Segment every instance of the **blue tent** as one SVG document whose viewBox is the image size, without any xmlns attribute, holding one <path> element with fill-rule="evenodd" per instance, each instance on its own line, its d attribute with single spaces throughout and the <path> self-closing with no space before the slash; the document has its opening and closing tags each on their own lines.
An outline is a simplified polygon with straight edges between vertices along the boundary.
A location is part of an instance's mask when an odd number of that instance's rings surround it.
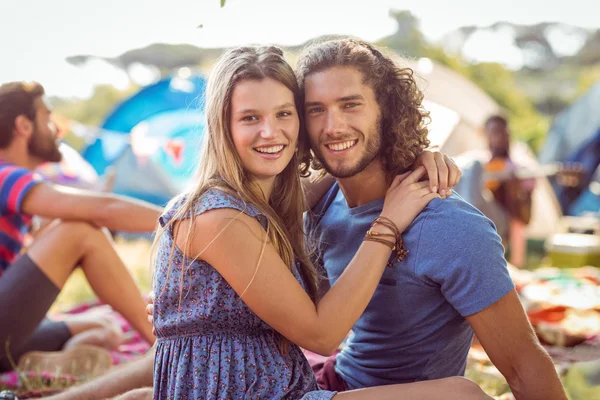
<svg viewBox="0 0 600 400">
<path fill-rule="evenodd" d="M 583 165 L 585 172 L 583 179 L 583 190 L 576 190 L 555 185 L 555 190 L 564 213 L 571 215 L 578 215 L 584 212 L 598 212 L 600 208 L 600 196 L 594 188 L 600 180 L 600 83 L 597 83 L 583 96 L 572 105 L 558 115 L 554 121 L 544 146 L 540 152 L 539 159 L 540 163 L 561 162 L 577 162 Z"/>
<path fill-rule="evenodd" d="M 134 95 L 117 106 L 107 117 L 101 127 L 103 132 L 82 152 L 84 157 L 101 176 L 109 166 L 115 169 L 116 177 L 113 192 L 162 205 L 183 189 L 192 175 L 202 135 L 204 131 L 203 99 L 206 81 L 198 75 L 187 79 L 171 77 L 144 88 Z"/>
<path fill-rule="evenodd" d="M 557 191 L 559 200 L 563 204 L 568 204 L 568 215 L 579 215 L 590 212 L 597 213 L 600 217 L 600 192 L 598 188 L 600 185 L 600 127 L 598 127 L 596 134 L 586 141 L 582 146 L 568 161 L 573 162 L 578 162 L 583 165 L 584 173 L 582 178 L 584 190 L 573 196 L 569 196 L 571 191 L 565 188 L 561 188 Z M 600 103 L 598 107 L 600 112 Z"/>
<path fill-rule="evenodd" d="M 565 161 L 581 148 L 584 144 L 594 136 L 600 127 L 600 82 L 594 85 L 587 93 L 566 109 L 561 112 L 554 120 L 543 147 L 540 152 L 538 158 L 541 163 L 561 162 Z"/>
</svg>

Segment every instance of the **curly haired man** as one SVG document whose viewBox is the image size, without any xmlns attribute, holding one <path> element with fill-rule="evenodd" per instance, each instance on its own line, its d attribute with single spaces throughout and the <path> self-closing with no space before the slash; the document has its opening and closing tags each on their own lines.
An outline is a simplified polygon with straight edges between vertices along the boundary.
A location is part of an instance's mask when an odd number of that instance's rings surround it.
<svg viewBox="0 0 600 400">
<path fill-rule="evenodd" d="M 345 348 L 322 364 L 313 367 L 321 387 L 339 390 L 426 380 L 464 374 L 468 352 L 474 332 L 494 364 L 506 378 L 517 399 L 566 399 L 552 362 L 539 344 L 520 303 L 507 269 L 500 238 L 491 222 L 476 209 L 454 194 L 445 200 L 433 199 L 403 235 L 404 243 L 409 252 L 406 258 L 387 269 L 368 307 L 356 324 Z M 313 45 L 305 50 L 298 61 L 297 77 L 304 90 L 305 121 L 312 148 L 321 166 L 338 180 L 314 209 L 307 230 L 316 237 L 322 264 L 331 284 L 342 274 L 373 220 L 381 212 L 384 196 L 393 176 L 404 171 L 428 145 L 426 124 L 428 115 L 422 106 L 423 95 L 417 87 L 411 70 L 400 66 L 369 43 L 353 39 L 340 39 Z"/>
</svg>

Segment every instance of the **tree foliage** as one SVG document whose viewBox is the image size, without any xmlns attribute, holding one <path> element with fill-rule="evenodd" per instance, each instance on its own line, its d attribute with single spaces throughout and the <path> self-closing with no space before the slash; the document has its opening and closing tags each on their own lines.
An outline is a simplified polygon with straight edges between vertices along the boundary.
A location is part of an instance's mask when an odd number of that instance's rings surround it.
<svg viewBox="0 0 600 400">
<path fill-rule="evenodd" d="M 426 40 L 419 28 L 419 22 L 417 18 L 408 11 L 390 10 L 389 15 L 397 22 L 397 29 L 394 34 L 380 40 L 378 44 L 391 49 L 406 57 L 422 57 L 427 44 Z"/>
<path fill-rule="evenodd" d="M 427 42 L 420 30 L 418 19 L 409 12 L 392 10 L 389 15 L 397 21 L 398 29 L 394 34 L 379 41 L 378 44 L 385 46 L 405 57 L 414 58 L 427 57 L 459 73 L 475 83 L 499 104 L 505 111 L 509 119 L 513 133 L 518 139 L 526 141 L 534 150 L 538 150 L 549 127 L 549 118 L 538 111 L 533 102 L 521 89 L 516 81 L 514 72 L 497 63 L 470 63 L 466 61 L 459 55 L 450 54 L 440 47 Z"/>
<path fill-rule="evenodd" d="M 135 92 L 139 88 L 132 86 L 126 90 L 122 91 L 111 85 L 99 85 L 94 88 L 94 92 L 90 98 L 85 100 L 73 99 L 52 98 L 53 110 L 58 114 L 84 124 L 96 126 L 100 124 L 108 113 L 121 101 Z"/>
<path fill-rule="evenodd" d="M 595 84 L 600 83 L 600 63 L 582 69 L 577 82 L 577 86 L 575 94 L 574 99 L 579 97 L 584 94 Z"/>
</svg>

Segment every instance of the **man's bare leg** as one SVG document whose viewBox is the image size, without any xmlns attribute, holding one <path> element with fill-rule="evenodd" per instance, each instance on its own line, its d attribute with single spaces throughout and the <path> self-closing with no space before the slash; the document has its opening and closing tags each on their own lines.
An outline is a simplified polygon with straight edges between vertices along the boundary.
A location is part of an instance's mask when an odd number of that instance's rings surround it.
<svg viewBox="0 0 600 400">
<path fill-rule="evenodd" d="M 67 279 L 78 265 L 81 267 L 91 287 L 100 300 L 114 308 L 117 312 L 121 313 L 142 336 L 146 340 L 152 344 L 155 340 L 151 325 L 147 320 L 145 309 L 145 302 L 137 286 L 116 251 L 109 237 L 101 230 L 83 222 L 68 222 L 54 221 L 51 225 L 45 228 L 44 234 L 37 238 L 28 251 L 28 255 L 45 275 L 59 288 L 63 287 Z"/>
<path fill-rule="evenodd" d="M 108 350 L 114 350 L 123 342 L 124 336 L 122 331 L 117 321 L 112 318 L 94 313 L 87 312 L 79 314 L 71 315 L 62 320 L 67 326 L 72 336 L 65 344 L 62 349 L 67 350 L 83 345 L 93 345 L 102 347 Z"/>
<path fill-rule="evenodd" d="M 153 388 L 142 388 L 140 389 L 136 389 L 132 391 L 126 393 L 113 399 L 114 400 L 153 400 Z"/>
<path fill-rule="evenodd" d="M 332 398 L 335 400 L 361 400 L 365 399 L 394 400 L 400 399 L 405 400 L 420 400 L 424 399 L 431 400 L 493 400 L 491 396 L 486 395 L 477 384 L 465 378 L 459 377 L 450 377 L 436 380 L 394 385 L 376 387 L 361 389 L 338 393 Z"/>
</svg>

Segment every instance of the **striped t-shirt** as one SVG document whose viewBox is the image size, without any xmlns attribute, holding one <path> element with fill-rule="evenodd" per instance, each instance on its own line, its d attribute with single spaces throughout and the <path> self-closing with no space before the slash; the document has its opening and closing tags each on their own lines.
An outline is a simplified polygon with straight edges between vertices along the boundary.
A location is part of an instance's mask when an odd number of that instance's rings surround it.
<svg viewBox="0 0 600 400">
<path fill-rule="evenodd" d="M 0 160 L 0 276 L 17 257 L 22 249 L 25 235 L 31 222 L 31 216 L 26 214 L 22 213 L 21 207 L 23 200 L 28 192 L 33 186 L 42 181 L 38 176 L 27 169 Z"/>
</svg>

